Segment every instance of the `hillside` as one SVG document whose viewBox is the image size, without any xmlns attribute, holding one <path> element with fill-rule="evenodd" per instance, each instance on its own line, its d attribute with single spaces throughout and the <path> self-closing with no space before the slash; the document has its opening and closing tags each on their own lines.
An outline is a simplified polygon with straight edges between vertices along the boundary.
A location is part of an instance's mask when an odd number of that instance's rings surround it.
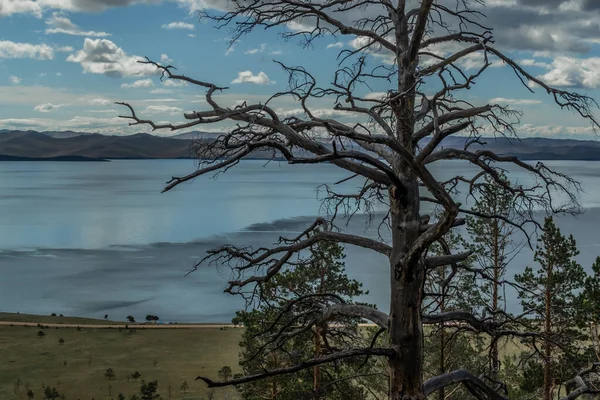
<svg viewBox="0 0 600 400">
<path fill-rule="evenodd" d="M 129 136 L 105 136 L 97 134 L 59 135 L 54 131 L 52 135 L 31 131 L 13 131 L 0 133 L 0 156 L 7 156 L 40 159 L 49 159 L 61 157 L 82 157 L 90 159 L 143 159 L 166 158 L 188 158 L 194 156 L 190 152 L 191 140 L 185 140 L 160 137 L 142 133 Z"/>
<path fill-rule="evenodd" d="M 39 160 L 72 161 L 99 161 L 107 159 L 164 159 L 193 158 L 195 154 L 189 149 L 195 140 L 213 141 L 218 134 L 201 132 L 191 132 L 169 137 L 163 137 L 142 133 L 126 136 L 107 136 L 82 132 L 62 131 L 45 132 L 27 131 L 0 131 L 0 161 Z M 471 150 L 486 149 L 492 150 L 499 154 L 515 156 L 525 160 L 600 160 L 600 141 L 583 141 L 568 139 L 528 138 L 519 141 L 502 138 L 488 138 L 485 145 L 472 145 Z M 466 138 L 460 137 L 451 137 L 443 142 L 443 147 L 464 148 Z M 271 158 L 271 152 L 255 152 L 251 158 Z"/>
</svg>

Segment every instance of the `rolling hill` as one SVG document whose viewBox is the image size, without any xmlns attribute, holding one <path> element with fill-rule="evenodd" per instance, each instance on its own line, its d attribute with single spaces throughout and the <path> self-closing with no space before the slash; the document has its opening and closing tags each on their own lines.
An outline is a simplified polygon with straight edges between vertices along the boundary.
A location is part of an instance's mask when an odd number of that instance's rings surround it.
<svg viewBox="0 0 600 400">
<path fill-rule="evenodd" d="M 165 159 L 194 158 L 194 153 L 189 149 L 195 140 L 213 141 L 218 135 L 214 133 L 196 132 L 185 133 L 170 137 L 163 137 L 142 133 L 126 136 L 108 136 L 92 133 L 65 131 L 42 132 L 32 131 L 14 131 L 2 130 L 0 134 L 0 160 L 6 161 L 27 160 L 96 161 L 108 159 Z M 488 138 L 485 145 L 474 145 L 470 150 L 488 149 L 500 154 L 515 156 L 525 160 L 600 160 L 600 141 L 583 141 L 568 139 L 526 138 L 519 141 L 502 138 Z M 463 137 L 450 137 L 443 142 L 443 147 L 462 148 L 467 139 Z M 270 158 L 271 152 L 259 152 L 252 154 L 252 158 Z"/>
</svg>

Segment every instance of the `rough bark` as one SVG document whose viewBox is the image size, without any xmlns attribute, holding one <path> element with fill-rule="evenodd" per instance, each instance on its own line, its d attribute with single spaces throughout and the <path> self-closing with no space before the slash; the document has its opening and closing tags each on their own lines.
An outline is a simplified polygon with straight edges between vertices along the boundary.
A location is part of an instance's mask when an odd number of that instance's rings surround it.
<svg viewBox="0 0 600 400">
<path fill-rule="evenodd" d="M 423 326 L 421 318 L 421 311 L 425 273 L 424 263 L 420 261 L 409 265 L 403 263 L 406 253 L 419 236 L 420 226 L 419 203 L 414 201 L 414 196 L 407 196 L 405 200 L 396 198 L 393 188 L 390 193 L 392 207 L 392 235 L 393 251 L 391 257 L 391 278 L 390 326 L 389 331 L 390 347 L 396 351 L 396 355 L 390 358 L 390 398 L 394 400 L 424 399 L 423 384 Z M 415 177 L 406 173 L 404 182 L 411 192 L 419 191 Z"/>
</svg>

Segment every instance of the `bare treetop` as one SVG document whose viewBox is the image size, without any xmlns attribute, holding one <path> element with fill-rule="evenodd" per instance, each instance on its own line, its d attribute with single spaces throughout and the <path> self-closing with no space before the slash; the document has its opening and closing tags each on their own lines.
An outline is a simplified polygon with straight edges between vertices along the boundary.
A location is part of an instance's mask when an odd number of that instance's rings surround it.
<svg viewBox="0 0 600 400">
<path fill-rule="evenodd" d="M 419 399 L 445 385 L 462 382 L 479 398 L 493 398 L 486 383 L 462 370 L 424 384 L 422 364 L 423 325 L 432 321 L 458 321 L 489 335 L 525 335 L 511 328 L 512 318 L 493 323 L 467 312 L 422 316 L 423 290 L 427 270 L 450 264 L 459 269 L 469 252 L 430 257 L 427 251 L 453 227 L 464 224 L 463 215 L 500 219 L 520 229 L 526 221 L 537 225 L 532 213 L 539 208 L 548 212 L 578 212 L 577 183 L 565 175 L 550 170 L 542 163 L 532 164 L 481 148 L 487 138 L 497 136 L 517 139 L 520 113 L 502 105 L 470 101 L 465 94 L 494 63 L 510 68 L 528 91 L 541 90 L 548 94 L 560 108 L 570 110 L 598 128 L 593 112 L 597 104 L 591 97 L 550 87 L 496 47 L 492 30 L 486 27 L 484 1 L 450 0 L 371 0 L 349 1 L 258 0 L 252 1 L 232 0 L 224 12 L 202 12 L 199 17 L 231 31 L 233 42 L 256 29 L 272 29 L 287 39 L 299 39 L 307 48 L 322 36 L 329 35 L 352 40 L 353 49 L 340 51 L 335 61 L 335 71 L 327 82 L 318 82 L 313 73 L 302 66 L 274 61 L 288 74 L 288 88 L 273 94 L 266 102 L 229 107 L 219 103 L 216 94 L 228 89 L 203 77 L 201 81 L 179 74 L 173 66 L 146 60 L 161 71 L 164 79 L 182 80 L 204 89 L 207 108 L 184 114 L 187 122 L 180 124 L 157 123 L 139 117 L 132 106 L 124 102 L 131 125 L 148 124 L 154 129 L 176 130 L 229 121 L 236 125 L 213 141 L 199 141 L 194 148 L 199 159 L 199 169 L 185 176 L 171 178 L 164 192 L 204 174 L 227 170 L 255 151 L 265 151 L 292 164 L 330 163 L 348 172 L 347 180 L 360 179 L 358 193 L 339 193 L 333 185 L 327 186 L 326 199 L 331 206 L 329 218 L 320 218 L 296 238 L 284 238 L 272 248 L 251 249 L 228 246 L 213 250 L 203 262 L 232 265 L 234 274 L 227 291 L 237 294 L 247 290 L 260 297 L 260 286 L 317 241 L 325 240 L 361 246 L 386 255 L 390 261 L 390 314 L 353 308 L 334 302 L 318 308 L 324 319 L 334 310 L 369 319 L 386 328 L 390 338 L 389 349 L 351 349 L 323 359 L 306 361 L 298 369 L 358 354 L 376 354 L 388 357 L 390 366 L 390 399 Z M 374 202 L 386 211 L 385 223 L 392 234 L 388 242 L 337 231 L 330 218 L 353 203 L 363 207 Z M 509 220 L 504 215 L 480 214 L 460 204 L 464 196 L 475 196 L 487 185 L 495 185 L 514 196 L 514 212 Z M 461 175 L 441 182 L 431 174 L 431 165 L 444 160 L 464 160 L 472 166 L 470 176 Z M 509 164 L 526 171 L 535 179 L 529 187 L 503 180 L 501 173 Z M 351 116 L 354 123 L 316 113 L 311 102 L 329 100 L 333 111 Z M 293 99 L 303 111 L 302 116 L 289 116 L 271 105 L 284 96 Z M 435 219 L 419 213 L 421 202 L 435 203 L 440 215 Z M 447 148 L 444 144 L 449 137 L 464 137 L 464 146 Z M 373 93 L 372 86 L 388 89 L 383 93 Z M 567 200 L 558 203 L 557 193 Z"/>
</svg>

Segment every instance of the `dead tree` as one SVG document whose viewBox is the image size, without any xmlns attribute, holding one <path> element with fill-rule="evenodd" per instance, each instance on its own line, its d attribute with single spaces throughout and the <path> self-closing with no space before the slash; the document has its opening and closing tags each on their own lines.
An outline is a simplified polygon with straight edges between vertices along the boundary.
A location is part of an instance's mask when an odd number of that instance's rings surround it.
<svg viewBox="0 0 600 400">
<path fill-rule="evenodd" d="M 389 242 L 347 233 L 335 228 L 335 221 L 320 218 L 296 238 L 284 238 L 272 248 L 251 249 L 226 246 L 211 251 L 203 262 L 230 263 L 234 274 L 225 292 L 260 296 L 260 286 L 317 240 L 328 240 L 360 246 L 389 257 L 390 314 L 330 299 L 316 302 L 303 330 L 318 325 L 337 313 L 371 320 L 388 332 L 389 342 L 384 347 L 350 348 L 301 362 L 295 366 L 222 382 L 201 378 L 211 387 L 239 384 L 338 360 L 367 355 L 387 358 L 389 366 L 389 399 L 421 399 L 447 385 L 462 384 L 478 398 L 503 398 L 483 379 L 461 370 L 423 381 L 423 325 L 430 323 L 460 324 L 475 332 L 484 332 L 496 338 L 503 335 L 527 335 L 522 330 L 509 328 L 510 319 L 484 318 L 465 311 L 423 315 L 424 285 L 428 269 L 450 264 L 458 268 L 469 252 L 428 257 L 428 249 L 452 228 L 465 222 L 460 216 L 473 215 L 482 218 L 505 218 L 500 215 L 475 213 L 456 199 L 456 190 L 463 186 L 462 196 L 474 193 L 486 183 L 485 176 L 515 197 L 515 214 L 506 222 L 521 230 L 524 223 L 536 224 L 531 210 L 541 208 L 551 212 L 577 212 L 576 182 L 540 163 L 532 165 L 513 157 L 499 155 L 480 146 L 486 136 L 516 137 L 520 114 L 499 104 L 471 104 L 464 94 L 495 61 L 511 69 L 527 90 L 544 90 L 560 108 L 573 111 L 597 127 L 591 108 L 598 105 L 589 97 L 548 86 L 494 46 L 493 32 L 485 26 L 484 1 L 402 0 L 230 0 L 227 12 L 202 13 L 200 17 L 232 29 L 234 40 L 256 29 L 276 28 L 286 38 L 299 38 L 307 47 L 320 35 L 353 39 L 356 47 L 338 53 L 338 68 L 330 83 L 319 82 L 304 67 L 279 64 L 289 75 L 289 87 L 261 103 L 226 107 L 214 97 L 228 88 L 179 74 L 173 66 L 146 61 L 160 70 L 163 78 L 183 81 L 206 90 L 206 109 L 185 114 L 186 123 L 166 124 L 140 118 L 130 104 L 122 103 L 130 112 L 123 116 L 134 124 L 148 124 L 154 129 L 182 129 L 233 120 L 235 127 L 210 143 L 198 143 L 196 149 L 200 168 L 186 176 L 172 177 L 164 191 L 203 175 L 229 169 L 253 152 L 267 150 L 293 164 L 330 163 L 348 172 L 348 179 L 360 180 L 361 190 L 354 194 L 336 192 L 335 186 L 328 187 L 327 197 L 335 212 L 350 203 L 363 204 L 376 201 L 388 211 L 383 222 L 392 233 Z M 438 181 L 429 170 L 432 165 L 443 160 L 465 160 L 476 170 L 472 176 L 459 176 L 447 181 Z M 357 123 L 345 123 L 312 111 L 310 102 L 317 98 L 331 100 L 333 110 L 360 118 Z M 510 164 L 531 173 L 535 183 L 527 187 L 510 184 L 499 178 L 501 169 Z M 295 99 L 304 115 L 287 117 L 271 106 L 283 96 Z M 432 202 L 439 208 L 439 218 L 432 220 L 420 212 L 422 202 Z M 380 97 L 368 95 L 370 84 L 385 82 L 388 91 Z M 456 148 L 441 145 L 451 136 L 466 136 L 464 145 Z M 276 335 L 292 336 L 299 327 L 291 325 Z M 560 191 L 568 200 L 558 205 L 552 196 Z M 480 62 L 479 68 L 471 69 L 466 60 Z M 293 21 L 295 30 L 286 29 Z"/>
</svg>

